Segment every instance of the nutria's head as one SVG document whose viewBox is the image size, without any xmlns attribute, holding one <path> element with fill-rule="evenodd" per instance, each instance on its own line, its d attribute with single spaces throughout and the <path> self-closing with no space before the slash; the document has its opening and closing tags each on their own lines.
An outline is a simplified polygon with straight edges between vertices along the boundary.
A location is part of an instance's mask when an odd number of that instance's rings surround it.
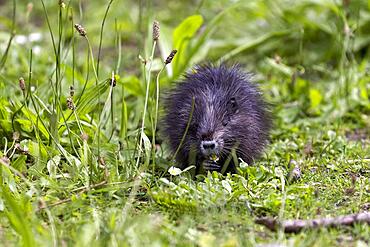
<svg viewBox="0 0 370 247">
<path fill-rule="evenodd" d="M 257 88 L 251 83 L 249 74 L 245 73 L 237 66 L 228 67 L 224 65 L 216 66 L 207 65 L 195 67 L 193 71 L 187 73 L 182 81 L 178 82 L 176 86 L 167 97 L 165 103 L 166 114 L 164 118 L 164 132 L 174 153 L 180 145 L 176 158 L 182 166 L 195 165 L 204 169 L 221 171 L 225 163 L 230 166 L 227 170 L 234 172 L 235 170 L 232 153 L 250 164 L 260 154 L 267 140 L 271 123 L 266 104 Z"/>
</svg>

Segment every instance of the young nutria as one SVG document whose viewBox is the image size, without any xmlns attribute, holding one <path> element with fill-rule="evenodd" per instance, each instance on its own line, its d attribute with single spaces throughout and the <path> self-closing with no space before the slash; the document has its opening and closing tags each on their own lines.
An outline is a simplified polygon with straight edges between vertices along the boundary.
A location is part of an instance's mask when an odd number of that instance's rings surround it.
<svg viewBox="0 0 370 247">
<path fill-rule="evenodd" d="M 271 124 L 271 120 L 267 104 L 263 100 L 260 91 L 250 82 L 250 75 L 242 71 L 239 65 L 228 67 L 222 63 L 220 66 L 207 65 L 197 66 L 185 76 L 167 96 L 165 100 L 164 134 L 168 139 L 170 146 L 182 168 L 192 165 L 197 166 L 197 174 L 200 170 L 236 172 L 236 157 L 250 164 L 260 155 L 267 141 Z"/>
</svg>

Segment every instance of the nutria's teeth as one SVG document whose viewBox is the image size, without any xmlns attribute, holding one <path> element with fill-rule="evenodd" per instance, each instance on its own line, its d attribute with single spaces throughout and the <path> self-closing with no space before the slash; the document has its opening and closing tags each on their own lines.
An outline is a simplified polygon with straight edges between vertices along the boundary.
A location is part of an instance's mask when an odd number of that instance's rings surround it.
<svg viewBox="0 0 370 247">
<path fill-rule="evenodd" d="M 209 157 L 210 160 L 214 162 L 216 162 L 220 159 L 219 158 L 216 154 L 211 154 Z"/>
</svg>

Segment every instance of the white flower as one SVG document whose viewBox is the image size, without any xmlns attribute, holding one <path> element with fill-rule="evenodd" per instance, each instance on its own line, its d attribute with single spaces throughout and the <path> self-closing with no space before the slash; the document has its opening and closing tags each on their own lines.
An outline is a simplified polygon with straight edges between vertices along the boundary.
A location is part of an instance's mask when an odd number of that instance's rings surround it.
<svg viewBox="0 0 370 247">
<path fill-rule="evenodd" d="M 330 129 L 327 133 L 328 136 L 330 140 L 331 140 L 335 139 L 336 135 L 336 132 L 331 130 Z"/>
<path fill-rule="evenodd" d="M 31 42 L 40 41 L 42 38 L 42 34 L 40 33 L 32 33 L 28 36 L 28 40 Z"/>
<path fill-rule="evenodd" d="M 16 42 L 14 43 L 21 44 L 25 44 L 27 41 L 27 37 L 24 35 L 16 35 L 14 41 Z"/>
<path fill-rule="evenodd" d="M 22 45 L 22 44 L 26 44 L 28 42 L 34 42 L 41 41 L 42 39 L 42 34 L 40 33 L 32 33 L 27 36 L 25 35 L 16 35 L 14 40 L 15 42 L 16 43 Z"/>
<path fill-rule="evenodd" d="M 181 174 L 182 172 L 182 170 L 176 167 L 172 166 L 171 166 L 168 171 L 171 175 L 176 176 Z"/>
</svg>

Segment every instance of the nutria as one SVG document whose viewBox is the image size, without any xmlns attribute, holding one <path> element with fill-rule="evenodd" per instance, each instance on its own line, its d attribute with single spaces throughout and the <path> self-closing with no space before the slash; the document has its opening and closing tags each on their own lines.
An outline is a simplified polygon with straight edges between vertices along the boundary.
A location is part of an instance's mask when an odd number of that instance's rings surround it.
<svg viewBox="0 0 370 247">
<path fill-rule="evenodd" d="M 270 113 L 268 107 L 256 85 L 252 84 L 250 74 L 243 72 L 239 65 L 229 66 L 223 64 L 216 66 L 207 64 L 194 67 L 190 72 L 186 73 L 183 79 L 177 82 L 175 88 L 171 90 L 165 98 L 165 115 L 163 121 L 163 133 L 167 139 L 178 163 L 182 169 L 191 165 L 195 165 L 198 173 L 202 171 L 236 172 L 236 166 L 239 158 L 250 164 L 260 155 L 267 142 L 271 123 Z"/>
</svg>

